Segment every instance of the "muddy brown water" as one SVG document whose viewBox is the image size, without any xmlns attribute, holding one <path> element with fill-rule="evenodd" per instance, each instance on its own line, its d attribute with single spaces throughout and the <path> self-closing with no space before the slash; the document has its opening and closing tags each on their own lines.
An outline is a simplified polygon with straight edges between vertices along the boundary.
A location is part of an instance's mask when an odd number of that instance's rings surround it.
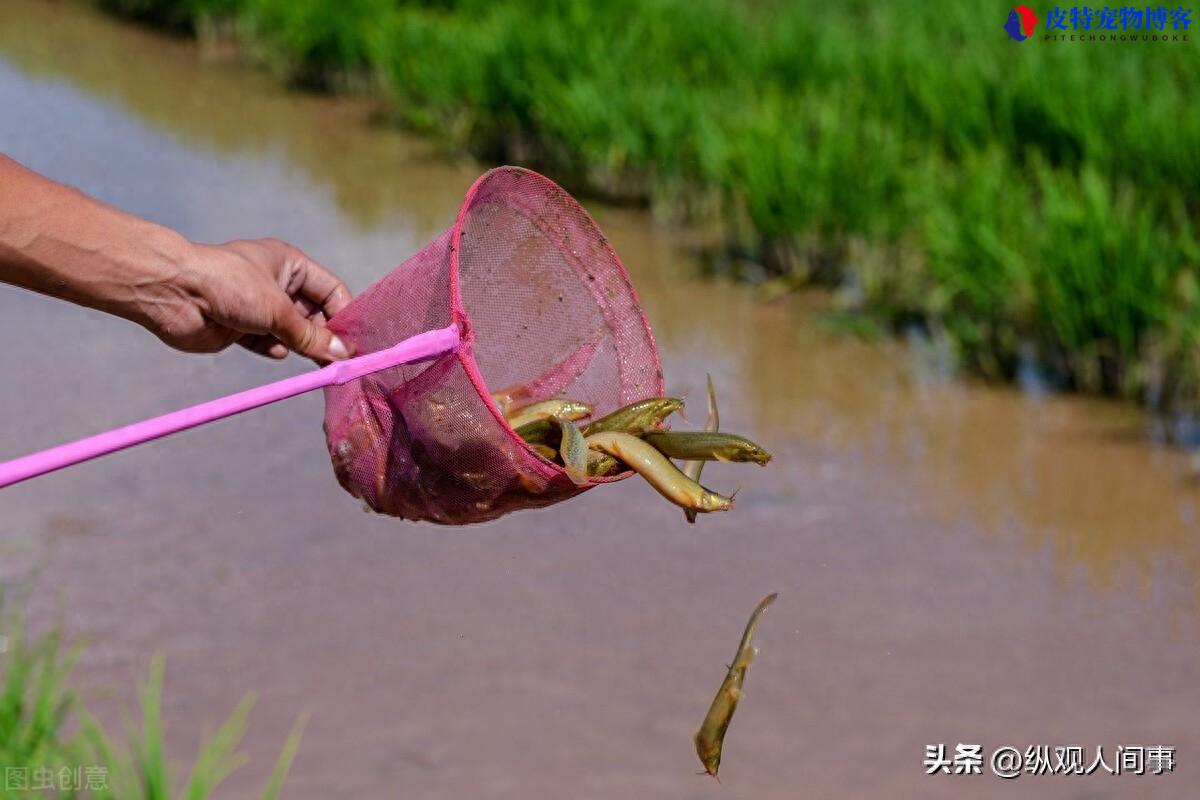
<svg viewBox="0 0 1200 800">
<path fill-rule="evenodd" d="M 180 764 L 248 689 L 260 692 L 245 745 L 251 759 L 216 796 L 254 798 L 295 715 L 312 715 L 284 797 L 745 797 L 1185 797 L 1200 785 L 1197 488 L 1184 455 L 1150 445 L 1137 412 L 1109 403 L 983 387 L 945 377 L 935 353 L 898 343 L 869 344 L 828 333 L 810 304 L 796 298 L 764 306 L 747 290 L 693 278 L 683 236 L 640 213 L 590 206 L 628 265 L 657 333 L 669 388 L 700 399 L 705 369 L 717 380 L 725 425 L 767 443 L 777 456 L 768 469 L 716 465 L 705 474 L 716 488 L 742 487 L 737 510 L 689 525 L 637 479 L 592 492 L 571 503 L 470 528 L 445 529 L 366 515 L 334 482 L 324 449 L 318 393 L 20 485 L 0 494 L 0 580 L 23 589 L 36 626 L 56 620 L 91 642 L 76 678 L 113 725 L 155 650 L 166 653 L 168 747 Z M 202 241 L 269 235 L 295 242 L 361 289 L 447 226 L 480 165 L 445 162 L 430 145 L 371 125 L 365 105 L 298 95 L 216 53 L 113 22 L 72 5 L 7 0 L 0 7 L 0 149 L 37 169 Z M 205 358 L 172 353 L 133 325 L 1 287 L 0 458 L 22 453 L 303 370 L 236 352 Z M 926 744 L 1102 746 L 1111 765 L 1117 745 L 1174 745 L 1178 767 L 1168 776 L 925 775 Z M 722 785 L 700 776 L 690 743 L 754 602 L 771 590 L 781 595 L 759 628 L 760 655 L 727 741 Z"/>
</svg>

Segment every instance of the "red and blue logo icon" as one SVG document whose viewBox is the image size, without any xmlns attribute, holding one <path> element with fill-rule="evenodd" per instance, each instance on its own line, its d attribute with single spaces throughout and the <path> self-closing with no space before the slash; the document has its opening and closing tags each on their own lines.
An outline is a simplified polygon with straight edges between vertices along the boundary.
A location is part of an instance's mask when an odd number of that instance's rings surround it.
<svg viewBox="0 0 1200 800">
<path fill-rule="evenodd" d="M 1023 41 L 1032 36 L 1039 20 L 1034 11 L 1025 5 L 1019 5 L 1011 11 L 1004 26 L 1005 30 L 1014 41 Z"/>
</svg>

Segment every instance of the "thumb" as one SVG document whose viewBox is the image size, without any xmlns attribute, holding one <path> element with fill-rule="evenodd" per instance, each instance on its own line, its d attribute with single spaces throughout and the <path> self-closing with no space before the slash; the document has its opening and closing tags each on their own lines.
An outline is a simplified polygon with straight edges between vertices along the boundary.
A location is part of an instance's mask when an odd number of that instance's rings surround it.
<svg viewBox="0 0 1200 800">
<path fill-rule="evenodd" d="M 284 299 L 277 306 L 270 333 L 291 350 L 301 355 L 317 361 L 325 362 L 349 358 L 351 354 L 346 344 L 326 327 L 300 313 L 290 300 Z"/>
</svg>

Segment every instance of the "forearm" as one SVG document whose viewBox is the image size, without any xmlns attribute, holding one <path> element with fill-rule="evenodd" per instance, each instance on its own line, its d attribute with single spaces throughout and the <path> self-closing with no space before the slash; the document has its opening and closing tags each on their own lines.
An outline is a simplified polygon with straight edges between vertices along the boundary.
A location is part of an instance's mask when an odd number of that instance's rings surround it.
<svg viewBox="0 0 1200 800">
<path fill-rule="evenodd" d="M 0 155 L 0 281 L 111 313 L 151 327 L 157 311 L 167 305 L 185 282 L 179 280 L 193 254 L 191 244 L 176 232 L 105 205 L 73 189 L 47 179 Z"/>
<path fill-rule="evenodd" d="M 167 344 L 188 352 L 216 352 L 235 342 L 265 355 L 282 359 L 290 349 L 320 362 L 349 357 L 350 348 L 326 329 L 323 322 L 348 304 L 351 296 L 342 282 L 295 247 L 276 240 L 241 240 L 218 245 L 196 245 L 170 229 L 122 212 L 39 175 L 0 154 L 0 281 L 111 313 L 143 325 Z"/>
</svg>

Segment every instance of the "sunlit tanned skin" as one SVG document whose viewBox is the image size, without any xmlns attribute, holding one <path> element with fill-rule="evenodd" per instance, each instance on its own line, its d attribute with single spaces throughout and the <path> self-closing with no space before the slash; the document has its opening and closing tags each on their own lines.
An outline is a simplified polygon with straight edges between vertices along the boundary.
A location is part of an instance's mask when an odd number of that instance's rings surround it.
<svg viewBox="0 0 1200 800">
<path fill-rule="evenodd" d="M 110 313 L 140 324 L 170 346 L 186 352 L 217 352 L 236 342 L 267 357 L 284 358 L 291 350 L 320 362 L 347 358 L 351 350 L 325 327 L 325 320 L 350 303 L 350 292 L 339 279 L 291 245 L 274 240 L 245 240 L 216 245 L 198 244 L 165 227 L 118 210 L 34 172 L 0 154 L 0 281 Z"/>
<path fill-rule="evenodd" d="M 734 658 L 701 726 L 694 737 L 696 751 L 707 773 L 717 779 L 722 755 L 723 740 L 733 715 L 743 694 L 743 685 L 747 669 L 758 651 L 752 646 L 752 638 L 761 615 L 777 599 L 777 593 L 772 593 L 761 600 L 752 614 L 746 627 Z"/>
</svg>

